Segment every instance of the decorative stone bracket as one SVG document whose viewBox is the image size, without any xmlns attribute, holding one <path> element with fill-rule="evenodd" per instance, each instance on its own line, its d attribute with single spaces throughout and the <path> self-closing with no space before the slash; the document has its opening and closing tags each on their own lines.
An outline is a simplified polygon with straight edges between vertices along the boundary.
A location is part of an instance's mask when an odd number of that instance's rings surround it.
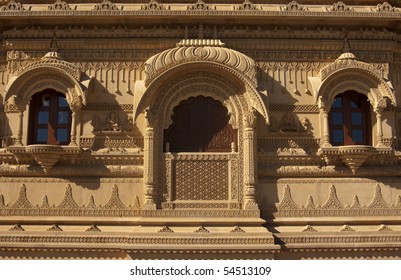
<svg viewBox="0 0 401 280">
<path fill-rule="evenodd" d="M 334 165 L 339 161 L 340 161 L 348 167 L 350 168 L 353 174 L 356 174 L 356 171 L 369 159 L 373 157 L 379 157 L 385 155 L 390 155 L 394 150 L 390 147 L 377 147 L 362 145 L 352 145 L 348 146 L 328 147 L 323 147 L 319 149 L 318 154 L 323 157 L 327 164 Z"/>
<path fill-rule="evenodd" d="M 80 155 L 82 151 L 79 147 L 73 146 L 60 146 L 56 145 L 36 144 L 38 145 L 20 146 L 13 146 L 7 147 L 7 150 L 12 153 L 15 157 L 18 163 L 30 162 L 33 160 L 40 165 L 45 173 L 48 174 L 50 170 L 58 161 L 67 159 L 73 162 Z"/>
</svg>

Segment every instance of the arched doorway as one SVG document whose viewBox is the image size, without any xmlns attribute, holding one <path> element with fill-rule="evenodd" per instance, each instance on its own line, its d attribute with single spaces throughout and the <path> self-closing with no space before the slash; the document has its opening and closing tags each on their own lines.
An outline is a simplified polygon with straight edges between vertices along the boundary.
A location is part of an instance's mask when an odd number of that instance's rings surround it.
<svg viewBox="0 0 401 280">
<path fill-rule="evenodd" d="M 166 152 L 166 145 L 168 151 L 175 152 L 229 152 L 234 148 L 237 141 L 237 130 L 232 127 L 229 123 L 230 116 L 227 109 L 218 101 L 210 97 L 199 96 L 195 97 L 191 97 L 186 100 L 182 101 L 179 105 L 174 108 L 174 112 L 172 118 L 173 122 L 168 129 L 164 130 L 164 146 Z"/>
</svg>

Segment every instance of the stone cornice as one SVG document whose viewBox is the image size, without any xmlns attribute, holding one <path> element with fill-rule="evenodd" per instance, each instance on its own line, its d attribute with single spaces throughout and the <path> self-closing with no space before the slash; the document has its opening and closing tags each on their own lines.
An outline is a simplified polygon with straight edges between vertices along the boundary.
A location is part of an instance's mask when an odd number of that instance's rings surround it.
<svg viewBox="0 0 401 280">
<path fill-rule="evenodd" d="M 224 4 L 209 4 L 199 5 L 194 8 L 193 3 L 183 4 L 169 4 L 167 9 L 144 9 L 144 4 L 117 3 L 105 4 L 98 8 L 99 4 L 73 4 L 69 5 L 70 9 L 57 9 L 51 8 L 47 5 L 33 4 L 22 4 L 12 1 L 8 4 L 0 7 L 0 18 L 31 17 L 68 17 L 72 16 L 77 17 L 85 16 L 102 17 L 106 16 L 110 17 L 121 16 L 131 17 L 178 16 L 219 17 L 225 16 L 234 17 L 250 16 L 263 18 L 270 17 L 274 18 L 283 17 L 306 17 L 317 18 L 321 17 L 330 18 L 369 18 L 392 19 L 401 19 L 400 8 L 378 6 L 348 6 L 341 2 L 335 3 L 331 5 L 311 5 L 269 4 L 263 4 L 257 5 L 259 9 L 241 9 L 242 4 L 234 4 L 230 5 Z M 161 7 L 167 6 L 163 4 Z"/>
</svg>

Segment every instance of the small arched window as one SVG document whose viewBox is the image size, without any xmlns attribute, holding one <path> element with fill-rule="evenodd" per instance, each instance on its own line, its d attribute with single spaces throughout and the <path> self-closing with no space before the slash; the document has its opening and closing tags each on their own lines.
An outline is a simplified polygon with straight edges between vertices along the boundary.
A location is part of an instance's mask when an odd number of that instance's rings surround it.
<svg viewBox="0 0 401 280">
<path fill-rule="evenodd" d="M 69 144 L 70 140 L 71 118 L 71 111 L 67 102 L 65 95 L 49 88 L 44 91 L 34 94 L 30 102 L 30 118 L 29 125 L 30 123 L 28 144 L 42 144 L 65 145 Z"/>
<path fill-rule="evenodd" d="M 366 96 L 354 91 L 347 91 L 347 92 L 340 94 L 335 97 L 331 107 L 329 116 L 331 144 L 334 146 L 351 145 L 370 145 L 371 143 L 370 105 L 370 104 Z"/>
</svg>

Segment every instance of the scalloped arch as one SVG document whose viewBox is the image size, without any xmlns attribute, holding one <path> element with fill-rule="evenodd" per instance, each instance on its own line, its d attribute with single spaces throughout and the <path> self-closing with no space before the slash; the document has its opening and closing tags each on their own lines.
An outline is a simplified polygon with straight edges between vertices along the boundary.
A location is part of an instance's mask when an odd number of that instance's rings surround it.
<svg viewBox="0 0 401 280">
<path fill-rule="evenodd" d="M 11 78 L 6 87 L 5 92 L 5 101 L 9 100 L 14 95 L 25 107 L 28 104 L 31 97 L 35 93 L 47 88 L 51 88 L 65 94 L 70 105 L 78 100 L 82 103 L 86 105 L 86 98 L 85 93 L 76 78 L 63 69 L 50 65 L 42 66 L 30 68 L 19 75 Z"/>
<path fill-rule="evenodd" d="M 367 95 L 373 107 L 378 107 L 385 106 L 385 98 L 389 99 L 394 106 L 398 103 L 392 86 L 390 82 L 385 80 L 375 68 L 367 63 L 355 60 L 355 57 L 347 58 L 338 59 L 333 63 L 323 68 L 320 73 L 321 83 L 315 94 L 315 102 L 317 103 L 320 98 L 324 100 L 330 105 L 335 96 L 347 90 L 355 90 Z"/>
<path fill-rule="evenodd" d="M 205 45 L 193 46 L 179 46 L 178 47 L 166 50 L 151 57 L 145 62 L 145 72 L 146 76 L 145 81 L 146 86 L 150 85 L 156 78 L 173 67 L 188 62 L 201 61 L 205 62 L 208 61 L 224 65 L 236 72 L 239 77 L 241 79 L 255 87 L 257 86 L 256 71 L 255 61 L 251 58 L 235 50 L 220 46 L 210 45 Z"/>
<path fill-rule="evenodd" d="M 188 71 L 193 71 L 193 72 L 202 70 L 209 71 L 218 75 L 226 77 L 238 85 L 238 89 L 242 87 L 244 91 L 243 93 L 246 97 L 249 108 L 254 108 L 258 111 L 267 124 L 269 120 L 268 111 L 260 94 L 250 81 L 236 70 L 223 64 L 210 61 L 191 61 L 175 65 L 170 68 L 165 70 L 146 87 L 144 87 L 143 91 L 138 98 L 136 106 L 134 106 L 134 121 L 144 109 L 152 104 L 152 99 L 160 87 L 161 87 L 170 79 Z"/>
</svg>

